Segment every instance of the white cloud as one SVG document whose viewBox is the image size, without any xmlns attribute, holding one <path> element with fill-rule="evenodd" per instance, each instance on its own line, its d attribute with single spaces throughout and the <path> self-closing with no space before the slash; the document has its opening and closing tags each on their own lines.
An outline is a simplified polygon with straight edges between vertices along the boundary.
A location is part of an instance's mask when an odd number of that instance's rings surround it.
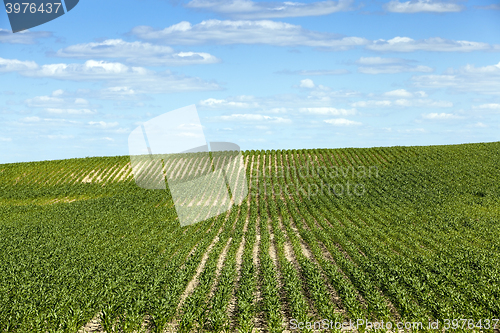
<svg viewBox="0 0 500 333">
<path fill-rule="evenodd" d="M 398 129 L 397 132 L 400 133 L 425 133 L 426 131 L 425 129 L 421 128 L 417 128 L 413 129 Z"/>
<path fill-rule="evenodd" d="M 116 62 L 110 62 L 89 60 L 82 64 L 67 64 L 63 63 L 44 65 L 37 70 L 24 73 L 24 75 L 32 77 L 44 77 L 62 79 L 79 81 L 92 80 L 104 80 L 117 78 L 119 76 L 144 76 L 152 73 L 153 72 L 141 67 L 129 67 L 123 64 Z"/>
<path fill-rule="evenodd" d="M 117 122 L 107 122 L 109 123 L 102 121 L 97 121 L 99 122 L 93 121 L 91 121 L 87 123 L 90 124 L 88 125 L 99 127 L 105 129 L 112 128 L 117 126 L 120 124 Z"/>
<path fill-rule="evenodd" d="M 257 114 L 230 114 L 232 115 L 224 116 L 220 116 L 219 119 L 226 121 L 265 121 L 273 123 L 289 123 L 293 122 L 289 119 L 280 117 L 274 117 L 265 115 Z"/>
<path fill-rule="evenodd" d="M 500 95 L 500 61 L 498 64 L 481 67 L 476 67 L 473 65 L 467 65 L 457 70 L 452 69 L 447 71 L 447 74 L 441 75 L 429 75 L 413 76 L 412 79 L 413 83 L 416 87 L 431 88 L 447 88 L 457 92 L 468 93 L 466 92 L 475 93 L 496 95 Z"/>
<path fill-rule="evenodd" d="M 357 126 L 362 125 L 362 123 L 350 120 L 343 118 L 335 118 L 337 119 L 332 119 L 324 120 L 324 122 L 328 123 L 335 126 Z"/>
<path fill-rule="evenodd" d="M 15 59 L 5 59 L 0 57 L 0 73 L 13 72 L 19 72 L 37 69 L 38 65 L 33 61 L 22 61 Z"/>
<path fill-rule="evenodd" d="M 76 98 L 75 100 L 75 104 L 82 105 L 86 105 L 90 103 L 86 100 L 82 98 Z"/>
<path fill-rule="evenodd" d="M 39 123 L 43 122 L 49 125 L 57 126 L 61 126 L 64 124 L 79 124 L 81 123 L 77 121 L 58 118 L 41 118 L 37 116 L 30 116 L 32 117 L 27 117 L 19 119 L 20 123 L 17 124 L 23 125 L 31 123 Z"/>
<path fill-rule="evenodd" d="M 224 20 L 210 19 L 194 25 L 186 21 L 181 22 L 160 30 L 149 26 L 136 26 L 131 30 L 131 34 L 143 40 L 158 40 L 170 44 L 192 45 L 199 44 L 217 44 L 221 45 L 240 44 L 262 44 L 280 46 L 305 46 L 338 51 L 350 50 L 355 47 L 362 46 L 369 50 L 381 52 L 404 52 L 425 51 L 448 52 L 495 51 L 500 51 L 500 45 L 491 45 L 487 43 L 468 41 L 457 41 L 436 37 L 420 40 L 415 40 L 408 37 L 396 37 L 388 40 L 382 39 L 371 41 L 365 38 L 357 37 L 345 37 L 338 34 L 306 30 L 298 25 L 267 20 Z M 419 67 L 418 71 L 428 70 L 424 67 Z"/>
<path fill-rule="evenodd" d="M 399 58 L 392 58 L 372 57 L 362 57 L 355 62 L 355 63 L 361 65 L 366 65 L 370 66 L 379 65 L 385 65 L 398 64 L 405 63 L 408 61 L 407 60 Z"/>
<path fill-rule="evenodd" d="M 361 101 L 355 102 L 350 105 L 353 107 L 431 107 L 446 108 L 453 107 L 453 103 L 448 101 L 438 101 L 427 99 L 415 99 L 411 100 L 405 99 L 398 99 L 394 101 L 384 100 L 375 100 Z"/>
<path fill-rule="evenodd" d="M 139 99 L 139 94 L 135 90 L 130 87 L 124 86 L 118 86 L 112 87 L 102 89 L 97 92 L 89 94 L 96 97 L 96 98 L 103 99 L 121 100 L 128 99 Z"/>
<path fill-rule="evenodd" d="M 199 101 L 199 105 L 203 107 L 214 108 L 244 108 L 257 107 L 260 105 L 257 103 L 252 101 L 254 97 L 250 96 L 240 96 L 236 98 L 235 97 L 236 101 L 232 101 L 224 99 L 219 99 L 209 98 L 205 100 Z"/>
<path fill-rule="evenodd" d="M 300 26 L 287 23 L 264 20 L 255 21 L 243 20 L 232 21 L 211 19 L 194 25 L 186 21 L 173 25 L 162 30 L 158 30 L 148 26 L 138 26 L 132 29 L 132 34 L 142 39 L 149 40 L 161 40 L 170 44 L 220 44 L 224 45 L 233 44 L 264 44 L 282 46 L 306 46 L 339 50 L 347 50 L 357 46 L 365 45 L 369 43 L 368 39 L 356 37 L 343 37 L 336 34 L 310 31 L 305 29 Z"/>
<path fill-rule="evenodd" d="M 500 45 L 491 45 L 487 43 L 466 41 L 457 41 L 444 39 L 439 37 L 435 37 L 421 40 L 416 40 L 406 37 L 396 37 L 389 40 L 380 39 L 372 42 L 371 44 L 366 46 L 366 48 L 373 51 L 386 52 L 407 52 L 424 51 L 447 52 L 460 52 L 483 51 L 500 50 Z"/>
<path fill-rule="evenodd" d="M 60 140 L 71 139 L 75 137 L 72 135 L 45 135 L 41 137 L 45 137 L 54 140 Z"/>
<path fill-rule="evenodd" d="M 310 79 L 305 79 L 300 81 L 300 87 L 305 88 L 314 88 L 315 86 L 314 82 Z"/>
<path fill-rule="evenodd" d="M 433 69 L 427 66 L 417 65 L 417 66 L 409 64 L 414 61 L 398 58 L 367 57 L 362 57 L 355 62 L 355 63 L 362 66 L 358 67 L 358 73 L 371 74 L 391 74 L 407 72 L 433 72 Z"/>
<path fill-rule="evenodd" d="M 338 104 L 340 99 L 360 96 L 360 92 L 344 91 L 334 91 L 328 87 L 315 84 L 315 88 L 300 91 L 300 94 L 278 94 L 267 96 L 259 97 L 248 95 L 232 96 L 224 98 L 209 98 L 198 102 L 198 107 L 214 110 L 233 110 L 237 109 L 244 110 L 253 110 L 259 114 L 283 114 L 293 112 L 299 112 L 301 108 L 305 109 L 310 108 L 311 111 L 318 112 L 325 112 L 325 110 L 335 110 L 330 106 Z"/>
<path fill-rule="evenodd" d="M 0 141 L 5 142 L 10 142 L 13 140 L 10 138 L 0 137 Z"/>
<path fill-rule="evenodd" d="M 355 102 L 350 105 L 353 107 L 388 107 L 392 105 L 392 102 L 390 101 L 380 101 L 371 100 L 367 101 L 361 101 Z"/>
<path fill-rule="evenodd" d="M 383 96 L 392 97 L 400 97 L 409 98 L 413 97 L 413 95 L 412 93 L 407 91 L 404 89 L 397 89 L 399 90 L 395 90 L 384 93 Z"/>
<path fill-rule="evenodd" d="M 496 103 L 487 103 L 489 104 L 484 104 L 476 106 L 472 106 L 473 109 L 487 109 L 496 110 L 500 110 L 500 104 Z"/>
<path fill-rule="evenodd" d="M 63 105 L 65 103 L 64 99 L 55 97 L 45 96 L 36 96 L 36 97 L 29 99 L 25 100 L 26 105 L 30 107 L 55 107 Z"/>
<path fill-rule="evenodd" d="M 57 51 L 54 56 L 72 58 L 125 58 L 127 63 L 155 66 L 155 65 L 168 66 L 202 64 L 220 63 L 220 59 L 207 53 L 195 52 L 175 52 L 171 47 L 155 45 L 149 43 L 137 42 L 127 42 L 120 39 L 110 39 L 99 43 L 88 43 L 73 45 Z"/>
<path fill-rule="evenodd" d="M 338 99 L 342 99 L 363 96 L 360 92 L 356 91 L 352 91 L 342 90 L 335 91 L 328 87 L 320 86 L 315 87 L 315 89 L 311 91 L 307 97 L 307 101 L 302 101 L 305 103 L 313 103 L 322 104 L 319 106 L 324 106 L 331 105 L 331 103 L 337 101 Z M 308 107 L 311 105 L 305 105 Z"/>
<path fill-rule="evenodd" d="M 403 2 L 399 2 L 398 0 L 394 0 L 385 4 L 384 7 L 387 11 L 391 12 L 400 13 L 407 13 L 430 12 L 440 13 L 451 12 L 457 12 L 461 11 L 465 9 L 465 7 L 457 4 L 442 2 L 443 1 L 421 0 L 415 0 Z"/>
<path fill-rule="evenodd" d="M 256 2 L 249 0 L 232 0 L 228 1 L 218 0 L 191 0 L 186 6 L 192 8 L 212 11 L 243 19 L 257 19 L 274 18 L 295 17 L 310 16 L 327 15 L 336 12 L 350 10 L 350 5 L 354 2 L 351 0 L 327 1 L 322 1 L 309 3 L 289 2 Z"/>
<path fill-rule="evenodd" d="M 474 127 L 485 128 L 486 128 L 489 126 L 481 122 L 477 122 L 479 123 L 474 124 Z"/>
<path fill-rule="evenodd" d="M 40 118 L 36 116 L 31 116 L 33 117 L 26 117 L 21 119 L 21 121 L 26 122 L 40 122 L 41 120 Z"/>
<path fill-rule="evenodd" d="M 175 53 L 171 47 L 165 46 L 153 45 L 149 43 L 137 42 L 127 42 L 120 39 L 110 39 L 97 43 L 86 43 L 73 45 L 57 51 L 55 55 L 60 57 L 81 58 L 122 58 L 127 57 L 134 58 L 146 56 L 158 56 Z"/>
<path fill-rule="evenodd" d="M 300 108 L 300 112 L 321 115 L 332 115 L 339 116 L 341 115 L 345 116 L 350 115 L 354 115 L 358 112 L 357 111 L 356 109 L 339 109 L 331 107 L 317 107 L 313 108 Z"/>
<path fill-rule="evenodd" d="M 28 30 L 24 30 L 13 34 L 12 30 L 0 29 L 0 43 L 19 44 L 33 44 L 37 43 L 37 39 L 41 38 L 45 38 L 52 37 L 52 33 L 44 31 L 32 32 Z"/>
<path fill-rule="evenodd" d="M 338 75 L 349 74 L 350 72 L 349 70 L 343 69 L 339 69 L 335 70 L 298 70 L 296 71 L 284 70 L 276 72 L 276 74 L 298 75 L 310 76 L 329 75 Z"/>
<path fill-rule="evenodd" d="M 422 99 L 418 99 L 416 100 L 412 100 L 408 106 L 421 107 L 430 107 L 445 108 L 449 108 L 454 106 L 453 102 L 447 101 L 438 101 L 427 99 L 426 100 Z M 398 102 L 397 100 L 396 103 Z"/>
<path fill-rule="evenodd" d="M 46 108 L 48 109 L 44 109 L 49 113 L 54 114 L 66 114 L 77 115 L 94 114 L 97 112 L 89 109 L 66 109 L 50 108 Z"/>
<path fill-rule="evenodd" d="M 359 67 L 358 70 L 359 73 L 368 74 L 393 74 L 409 72 L 422 72 L 427 73 L 435 71 L 431 67 L 425 66 L 420 66 L 398 65 L 382 65 L 384 66 L 363 67 Z"/>
<path fill-rule="evenodd" d="M 444 120 L 455 119 L 459 119 L 462 117 L 453 114 L 447 113 L 429 113 L 427 114 L 422 114 L 422 116 L 424 119 L 437 120 Z"/>
<path fill-rule="evenodd" d="M 25 100 L 25 104 L 29 107 L 38 108 L 46 108 L 47 111 L 51 113 L 60 113 L 77 114 L 78 109 L 84 107 L 88 108 L 91 104 L 86 99 L 80 98 L 68 98 L 52 97 L 55 96 L 61 96 L 65 93 L 61 90 L 57 90 L 52 93 L 52 96 L 37 96 L 33 98 Z M 68 110 L 73 110 L 73 112 Z M 59 110 L 60 112 L 56 111 Z"/>
<path fill-rule="evenodd" d="M 101 81 L 113 87 L 120 87 L 124 86 L 134 90 L 138 93 L 144 94 L 153 93 L 163 93 L 187 91 L 195 91 L 218 90 L 222 89 L 218 84 L 211 82 L 207 82 L 198 78 L 172 74 L 170 71 L 157 72 L 141 67 L 130 67 L 118 62 L 112 62 L 89 60 L 82 64 L 66 64 L 64 63 L 44 65 L 40 66 L 33 62 L 27 61 L 12 60 L 0 58 L 0 72 L 13 71 L 17 71 L 22 75 L 27 77 L 50 78 L 62 80 L 79 81 Z"/>
<path fill-rule="evenodd" d="M 423 91 L 417 91 L 413 93 L 408 91 L 404 89 L 396 89 L 398 90 L 394 90 L 386 92 L 381 95 L 384 97 L 404 98 L 412 98 L 416 96 L 421 97 L 427 97 L 427 94 Z"/>
<path fill-rule="evenodd" d="M 52 96 L 56 97 L 59 96 L 63 95 L 64 94 L 64 90 L 60 89 L 56 90 L 52 92 Z"/>
</svg>

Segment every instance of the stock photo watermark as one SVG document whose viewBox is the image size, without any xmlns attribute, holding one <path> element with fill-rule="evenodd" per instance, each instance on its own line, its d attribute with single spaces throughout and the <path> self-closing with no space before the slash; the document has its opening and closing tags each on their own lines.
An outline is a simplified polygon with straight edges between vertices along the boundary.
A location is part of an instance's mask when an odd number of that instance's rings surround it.
<svg viewBox="0 0 500 333">
<path fill-rule="evenodd" d="M 14 33 L 20 32 L 40 25 L 46 23 L 59 17 L 72 10 L 79 2 L 79 0 L 61 0 L 57 1 L 43 0 L 17 1 L 9 0 L 4 0 L 5 9 L 8 16 L 12 31 Z"/>
<path fill-rule="evenodd" d="M 443 331 L 460 329 L 473 331 L 485 329 L 496 329 L 500 328 L 499 319 L 467 319 L 463 318 L 459 319 L 428 320 L 427 322 L 417 321 L 372 321 L 365 319 L 358 318 L 343 322 L 326 319 L 312 322 L 310 321 L 300 321 L 292 318 L 289 322 L 289 327 L 291 331 L 299 330 L 330 330 L 353 331 L 368 330 L 398 332 L 406 331 L 410 332 L 426 330 L 436 330 Z"/>
<path fill-rule="evenodd" d="M 238 145 L 228 142 L 206 142 L 202 127 L 195 105 L 186 107 L 165 113 L 142 124 L 132 131 L 128 140 L 131 165 L 136 185 L 144 189 L 157 190 L 166 190 L 168 185 L 181 226 L 187 226 L 226 212 L 234 205 L 242 203 L 248 192 L 246 175 L 243 158 Z"/>
</svg>

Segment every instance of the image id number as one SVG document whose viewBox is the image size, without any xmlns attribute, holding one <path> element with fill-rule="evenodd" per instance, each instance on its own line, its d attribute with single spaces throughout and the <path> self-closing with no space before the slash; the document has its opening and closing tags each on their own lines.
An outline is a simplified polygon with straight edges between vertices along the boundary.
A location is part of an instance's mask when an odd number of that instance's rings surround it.
<svg viewBox="0 0 500 333">
<path fill-rule="evenodd" d="M 33 3 L 6 3 L 6 10 L 8 14 L 13 13 L 30 13 L 34 14 L 38 12 L 39 13 L 49 13 L 49 14 L 53 12 L 57 13 L 62 3 L 45 3 L 47 4 L 41 3 L 37 9 L 37 4 Z"/>
</svg>

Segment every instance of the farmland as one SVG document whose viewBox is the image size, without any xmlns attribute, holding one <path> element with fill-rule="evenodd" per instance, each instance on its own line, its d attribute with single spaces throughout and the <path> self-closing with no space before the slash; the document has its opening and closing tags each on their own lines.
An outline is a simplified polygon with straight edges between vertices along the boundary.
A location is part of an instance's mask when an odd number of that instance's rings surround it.
<svg viewBox="0 0 500 333">
<path fill-rule="evenodd" d="M 293 328 L 291 323 L 316 322 L 323 319 L 340 322 L 359 319 L 383 323 L 440 321 L 441 329 L 447 319 L 468 319 L 448 323 L 452 331 L 469 328 L 492 332 L 500 315 L 500 142 L 443 146 L 253 151 L 243 151 L 249 194 L 242 203 L 215 217 L 181 228 L 168 190 L 147 190 L 136 186 L 127 156 L 90 158 L 0 165 L 0 332 L 193 332 L 197 331 L 214 332 L 282 332 Z"/>
</svg>

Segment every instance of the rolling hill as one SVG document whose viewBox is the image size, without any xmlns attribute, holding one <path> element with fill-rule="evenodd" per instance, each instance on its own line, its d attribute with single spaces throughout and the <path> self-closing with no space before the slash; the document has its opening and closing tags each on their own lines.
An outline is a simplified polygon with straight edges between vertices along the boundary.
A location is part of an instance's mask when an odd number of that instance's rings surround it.
<svg viewBox="0 0 500 333">
<path fill-rule="evenodd" d="M 135 185 L 129 156 L 88 158 L 0 165 L 0 331 L 13 332 L 195 332 L 249 332 L 253 331 L 282 332 L 301 328 L 311 331 L 352 321 L 356 325 L 342 328 L 362 330 L 368 321 L 393 328 L 410 323 L 411 329 L 428 328 L 429 320 L 439 320 L 439 328 L 492 331 L 500 328 L 500 159 L 500 142 L 445 146 L 243 151 L 249 192 L 243 203 L 215 217 L 186 227 L 180 226 L 169 190 L 145 190 Z M 177 166 L 164 164 L 165 172 Z M 467 321 L 445 321 L 463 318 Z"/>
</svg>

